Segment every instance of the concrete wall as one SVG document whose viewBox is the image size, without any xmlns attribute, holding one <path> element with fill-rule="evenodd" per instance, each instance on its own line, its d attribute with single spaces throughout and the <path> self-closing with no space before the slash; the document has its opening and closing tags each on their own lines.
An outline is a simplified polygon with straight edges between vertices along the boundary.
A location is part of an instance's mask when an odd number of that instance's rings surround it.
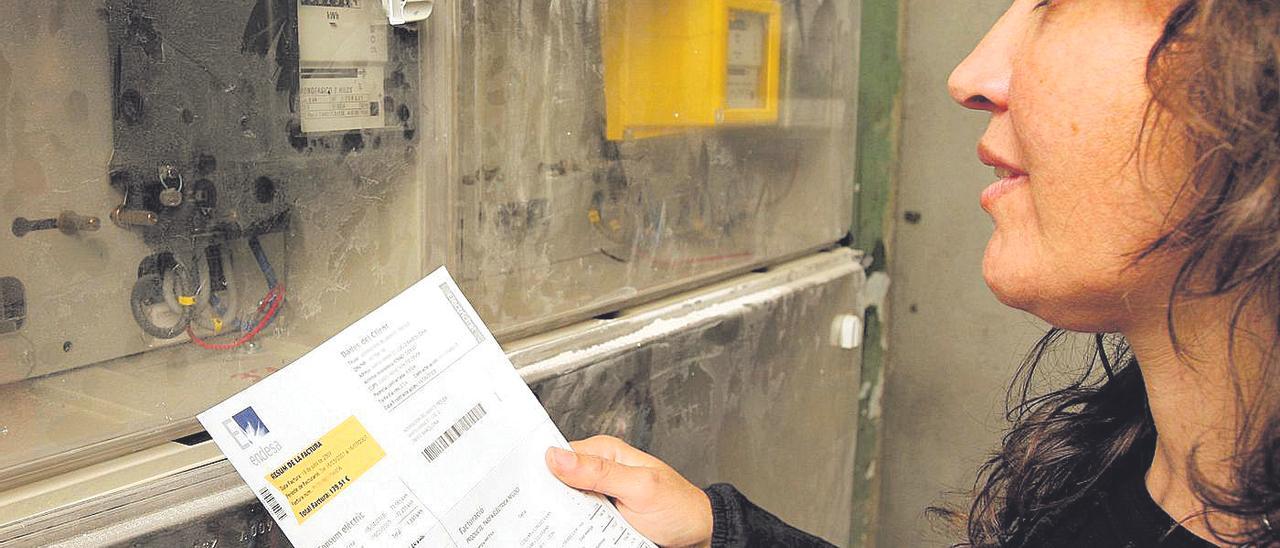
<svg viewBox="0 0 1280 548">
<path fill-rule="evenodd" d="M 901 160 L 891 272 L 893 281 L 889 363 L 886 369 L 882 502 L 879 541 L 880 547 L 939 546 L 949 539 L 934 533 L 923 512 L 928 505 L 945 501 L 947 491 L 968 488 L 984 455 L 996 446 L 1001 429 L 1004 393 L 1020 359 L 1045 329 L 1034 318 L 998 304 L 981 279 L 981 258 L 992 224 L 977 202 L 982 189 L 995 179 L 992 170 L 976 161 L 976 144 L 988 121 L 985 114 L 965 111 L 948 98 L 945 79 L 1008 5 L 1009 0 L 971 0 L 959 3 L 930 0 L 905 0 L 904 93 Z"/>
</svg>

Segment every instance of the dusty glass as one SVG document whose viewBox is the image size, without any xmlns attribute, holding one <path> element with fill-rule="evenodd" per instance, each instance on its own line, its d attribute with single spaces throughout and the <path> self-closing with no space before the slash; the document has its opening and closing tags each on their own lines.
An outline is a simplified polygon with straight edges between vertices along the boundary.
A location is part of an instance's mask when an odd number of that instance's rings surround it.
<svg viewBox="0 0 1280 548">
<path fill-rule="evenodd" d="M 0 481 L 0 488 L 198 431 L 193 415 L 278 369 L 439 265 L 447 265 L 491 327 L 503 340 L 529 335 L 834 244 L 847 233 L 852 209 L 856 18 L 854 2 L 829 0 L 634 0 L 537 2 L 439 1 L 426 21 L 393 27 L 373 0 L 80 0 L 0 6 Z"/>
</svg>

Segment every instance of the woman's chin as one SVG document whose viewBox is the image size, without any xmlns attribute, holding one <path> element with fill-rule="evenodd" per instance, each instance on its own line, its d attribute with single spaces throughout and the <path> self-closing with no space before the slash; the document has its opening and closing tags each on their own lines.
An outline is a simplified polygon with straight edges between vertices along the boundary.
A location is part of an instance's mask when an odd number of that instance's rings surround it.
<svg viewBox="0 0 1280 548">
<path fill-rule="evenodd" d="M 1055 286 L 1050 278 L 1037 266 L 1036 261 L 1016 261 L 1017 256 L 1000 252 L 1001 250 L 989 246 L 983 260 L 983 273 L 984 281 L 998 301 L 1007 306 L 1027 312 L 1056 325 L 1063 318 L 1052 318 L 1055 306 L 1050 306 L 1053 299 L 1052 291 L 1047 289 Z"/>
<path fill-rule="evenodd" d="M 999 301 L 1007 306 L 1025 310 L 1033 304 L 1033 298 L 1036 292 L 1034 285 L 1025 274 L 1024 269 L 1017 268 L 997 232 L 988 244 L 983 257 L 983 276 L 985 283 Z"/>
<path fill-rule="evenodd" d="M 1115 306 L 1099 306 L 1084 293 L 1054 291 L 1054 285 L 1045 283 L 1043 277 L 1038 278 L 1026 272 L 1009 272 L 987 266 L 984 262 L 984 280 L 998 301 L 1007 306 L 1024 311 L 1055 327 L 1078 332 L 1110 332 L 1118 330 L 1114 316 Z"/>
<path fill-rule="evenodd" d="M 1022 284 L 1015 283 L 1003 277 L 984 274 L 984 281 L 999 302 L 1010 307 L 1026 311 L 1030 311 L 1036 306 L 1035 293 L 1026 289 Z"/>
</svg>

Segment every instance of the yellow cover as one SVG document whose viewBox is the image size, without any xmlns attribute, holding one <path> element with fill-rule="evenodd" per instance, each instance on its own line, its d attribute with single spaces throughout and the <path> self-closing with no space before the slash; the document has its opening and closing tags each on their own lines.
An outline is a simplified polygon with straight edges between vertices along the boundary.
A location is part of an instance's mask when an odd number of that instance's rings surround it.
<svg viewBox="0 0 1280 548">
<path fill-rule="evenodd" d="M 769 124 L 777 122 L 781 40 L 781 8 L 777 0 L 610 0 L 603 13 L 602 45 L 605 65 L 607 139 L 616 140 L 666 134 L 685 128 Z M 736 45 L 737 61 L 751 66 L 731 66 L 731 41 Z M 739 104 L 749 96 L 753 106 Z M 730 87 L 738 94 L 730 101 Z"/>
</svg>

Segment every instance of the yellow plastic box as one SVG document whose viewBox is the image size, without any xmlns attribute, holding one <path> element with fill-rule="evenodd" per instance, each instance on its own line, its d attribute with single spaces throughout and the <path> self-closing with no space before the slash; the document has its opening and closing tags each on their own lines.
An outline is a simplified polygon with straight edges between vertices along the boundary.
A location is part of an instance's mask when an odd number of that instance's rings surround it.
<svg viewBox="0 0 1280 548">
<path fill-rule="evenodd" d="M 602 47 L 605 65 L 607 139 L 618 140 L 668 134 L 691 128 L 774 124 L 778 118 L 779 67 L 781 46 L 781 9 L 777 0 L 608 0 L 603 15 Z"/>
</svg>

